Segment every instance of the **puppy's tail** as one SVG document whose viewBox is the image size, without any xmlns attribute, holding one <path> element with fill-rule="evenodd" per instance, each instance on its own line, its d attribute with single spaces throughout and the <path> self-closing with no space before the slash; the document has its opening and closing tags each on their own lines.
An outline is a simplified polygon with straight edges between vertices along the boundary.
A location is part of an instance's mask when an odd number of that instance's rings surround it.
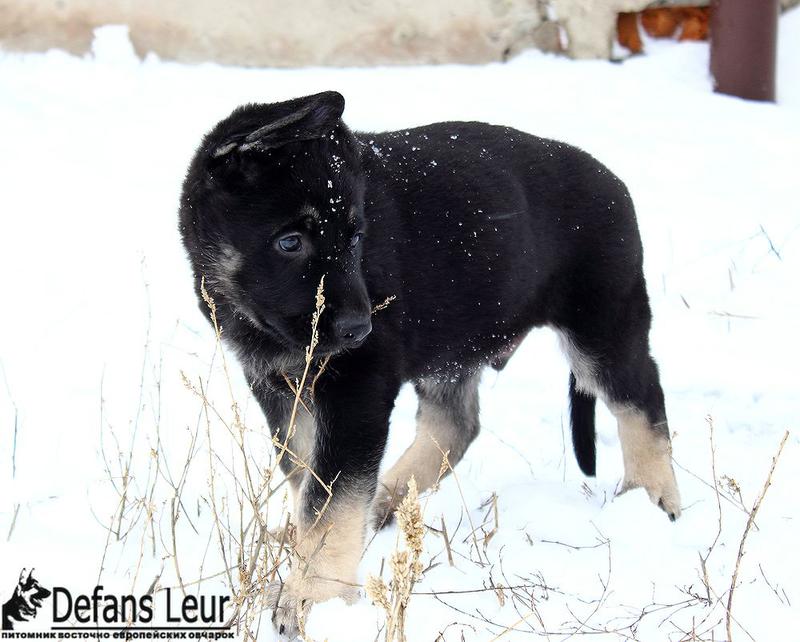
<svg viewBox="0 0 800 642">
<path fill-rule="evenodd" d="M 595 476 L 596 472 L 595 416 L 596 397 L 586 392 L 578 390 L 575 376 L 570 372 L 569 387 L 571 428 L 574 452 L 581 471 L 588 476 Z"/>
</svg>

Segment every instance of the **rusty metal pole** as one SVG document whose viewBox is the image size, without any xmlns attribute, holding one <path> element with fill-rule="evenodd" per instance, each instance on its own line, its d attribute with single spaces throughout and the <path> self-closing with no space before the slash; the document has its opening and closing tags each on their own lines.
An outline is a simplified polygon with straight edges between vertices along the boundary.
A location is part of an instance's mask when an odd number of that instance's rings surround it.
<svg viewBox="0 0 800 642">
<path fill-rule="evenodd" d="M 752 100 L 775 101 L 775 78 L 777 31 L 779 8 L 779 0 L 712 0 L 710 71 L 714 77 L 714 91 Z"/>
</svg>

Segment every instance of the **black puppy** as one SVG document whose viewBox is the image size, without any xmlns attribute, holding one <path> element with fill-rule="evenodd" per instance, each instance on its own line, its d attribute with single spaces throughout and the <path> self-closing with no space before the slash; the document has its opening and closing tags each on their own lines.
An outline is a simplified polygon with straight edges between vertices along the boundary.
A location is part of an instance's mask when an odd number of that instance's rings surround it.
<svg viewBox="0 0 800 642">
<path fill-rule="evenodd" d="M 180 208 L 182 236 L 192 262 L 198 296 L 203 278 L 215 303 L 224 338 L 236 353 L 273 432 L 295 455 L 281 460 L 294 485 L 300 538 L 297 555 L 306 561 L 282 587 L 274 618 L 280 631 L 294 632 L 296 604 L 350 594 L 369 521 L 380 523 L 400 500 L 413 473 L 421 490 L 435 483 L 444 450 L 455 465 L 479 431 L 478 384 L 484 365 L 502 366 L 530 328 L 547 325 L 559 333 L 571 365 L 570 390 L 573 441 L 579 465 L 588 476 L 595 473 L 594 407 L 599 396 L 617 417 L 625 465 L 624 489 L 641 486 L 672 520 L 680 513 L 662 390 L 648 343 L 651 316 L 642 269 L 642 249 L 631 200 L 623 183 L 595 159 L 576 148 L 511 129 L 479 123 L 451 122 L 380 134 L 352 133 L 341 120 L 344 98 L 334 91 L 289 101 L 240 107 L 207 134 L 187 171 Z M 419 398 L 417 439 L 378 484 L 378 471 L 387 438 L 389 417 L 401 384 L 414 381 Z M 315 356 L 329 361 L 308 399 L 291 436 L 286 433 L 293 397 L 283 375 L 295 380 L 302 371 L 317 287 L 324 275 L 324 304 Z M 309 464 L 326 484 L 333 481 L 333 498 L 317 525 L 311 527 L 328 494 L 311 476 L 294 470 L 297 458 Z M 373 317 L 373 308 L 388 297 L 397 298 Z M 318 539 L 331 527 L 322 548 Z"/>
<path fill-rule="evenodd" d="M 51 591 L 41 586 L 33 576 L 33 569 L 29 572 L 23 569 L 12 597 L 2 605 L 2 630 L 7 631 L 14 630 L 14 623 L 29 620 L 36 616 L 37 610 L 42 604 L 42 600 L 51 595 Z"/>
</svg>

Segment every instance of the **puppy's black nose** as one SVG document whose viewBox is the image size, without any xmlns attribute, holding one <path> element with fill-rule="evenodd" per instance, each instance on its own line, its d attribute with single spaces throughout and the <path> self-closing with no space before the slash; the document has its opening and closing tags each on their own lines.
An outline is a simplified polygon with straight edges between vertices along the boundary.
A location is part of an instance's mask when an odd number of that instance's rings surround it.
<svg viewBox="0 0 800 642">
<path fill-rule="evenodd" d="M 342 314 L 334 323 L 334 329 L 339 340 L 346 344 L 356 344 L 363 340 L 371 331 L 372 327 L 370 318 L 355 314 Z"/>
</svg>

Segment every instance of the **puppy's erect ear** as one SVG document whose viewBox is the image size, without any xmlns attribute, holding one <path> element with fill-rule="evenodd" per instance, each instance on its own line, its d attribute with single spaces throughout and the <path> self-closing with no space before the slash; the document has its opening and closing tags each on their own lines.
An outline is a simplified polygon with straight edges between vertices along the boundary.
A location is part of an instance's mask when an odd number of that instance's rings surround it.
<svg viewBox="0 0 800 642">
<path fill-rule="evenodd" d="M 242 112 L 242 130 L 230 135 L 211 152 L 212 157 L 217 158 L 235 151 L 242 152 L 250 150 L 262 151 L 277 148 L 291 142 L 321 138 L 329 133 L 340 119 L 344 109 L 344 97 L 334 90 L 271 105 L 265 105 L 255 109 L 245 108 L 251 112 L 247 114 Z M 259 124 L 253 129 L 255 119 Z M 236 113 L 231 117 L 236 118 Z"/>
</svg>

